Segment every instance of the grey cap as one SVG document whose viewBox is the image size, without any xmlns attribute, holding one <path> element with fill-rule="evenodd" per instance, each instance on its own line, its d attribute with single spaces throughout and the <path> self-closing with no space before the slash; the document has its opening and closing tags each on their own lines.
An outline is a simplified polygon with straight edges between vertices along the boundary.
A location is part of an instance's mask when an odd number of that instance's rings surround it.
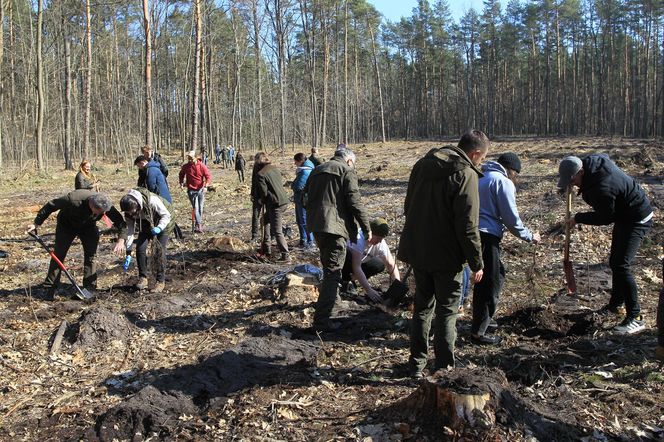
<svg viewBox="0 0 664 442">
<path fill-rule="evenodd" d="M 572 178 L 582 167 L 582 163 L 581 159 L 575 156 L 567 156 L 561 160 L 559 167 L 559 178 L 558 182 L 557 187 L 562 190 L 566 189 L 570 184 Z"/>
</svg>

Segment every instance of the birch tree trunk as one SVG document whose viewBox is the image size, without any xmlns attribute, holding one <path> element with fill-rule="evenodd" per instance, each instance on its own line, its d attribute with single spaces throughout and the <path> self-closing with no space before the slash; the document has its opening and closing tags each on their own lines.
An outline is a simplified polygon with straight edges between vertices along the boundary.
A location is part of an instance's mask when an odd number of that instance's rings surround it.
<svg viewBox="0 0 664 442">
<path fill-rule="evenodd" d="M 150 18 L 149 0 L 143 0 L 143 21 L 145 36 L 145 69 L 144 73 L 145 87 L 145 146 L 152 149 L 153 145 L 153 128 L 152 105 L 152 40 Z"/>
</svg>

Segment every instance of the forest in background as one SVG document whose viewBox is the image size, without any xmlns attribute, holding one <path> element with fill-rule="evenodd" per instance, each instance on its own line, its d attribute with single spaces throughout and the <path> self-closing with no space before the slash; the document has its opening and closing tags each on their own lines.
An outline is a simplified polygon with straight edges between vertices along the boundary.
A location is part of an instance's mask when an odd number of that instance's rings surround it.
<svg viewBox="0 0 664 442">
<path fill-rule="evenodd" d="M 617 135 L 631 137 L 660 137 L 664 132 L 664 7 L 660 1 L 606 0 L 510 0 L 504 7 L 496 0 L 485 0 L 482 11 L 471 10 L 455 21 L 445 0 L 420 0 L 412 15 L 397 22 L 388 22 L 365 0 L 147 0 L 132 2 L 126 0 L 0 0 L 0 166 L 71 167 L 83 157 L 128 162 L 144 143 L 166 153 L 213 149 L 214 145 L 231 143 L 241 150 L 276 149 L 341 142 L 355 143 L 401 139 L 436 139 L 474 127 L 493 135 Z"/>
</svg>

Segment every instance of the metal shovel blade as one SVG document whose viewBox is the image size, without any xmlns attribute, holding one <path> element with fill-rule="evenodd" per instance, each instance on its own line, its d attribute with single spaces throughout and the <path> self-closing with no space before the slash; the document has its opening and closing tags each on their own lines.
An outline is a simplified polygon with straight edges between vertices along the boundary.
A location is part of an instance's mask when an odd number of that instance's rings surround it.
<svg viewBox="0 0 664 442">
<path fill-rule="evenodd" d="M 94 295 L 91 293 L 85 288 L 81 288 L 80 286 L 76 286 L 76 295 L 82 300 L 86 301 L 90 300 L 94 298 Z"/>
</svg>

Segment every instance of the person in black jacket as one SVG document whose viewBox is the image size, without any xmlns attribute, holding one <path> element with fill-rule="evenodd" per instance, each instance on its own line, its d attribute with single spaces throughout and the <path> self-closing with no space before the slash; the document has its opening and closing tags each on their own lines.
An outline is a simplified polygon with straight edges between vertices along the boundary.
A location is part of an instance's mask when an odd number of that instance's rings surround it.
<svg viewBox="0 0 664 442">
<path fill-rule="evenodd" d="M 161 171 L 165 179 L 167 179 L 169 171 L 168 167 L 161 155 L 153 151 L 151 147 L 146 145 L 142 149 L 142 155 L 149 161 L 154 161 L 158 164 Z M 138 169 L 138 176 L 137 187 L 147 187 L 146 182 L 146 169 Z"/>
<path fill-rule="evenodd" d="M 618 314 L 620 306 L 625 303 L 626 315 L 623 321 L 613 329 L 618 334 L 630 334 L 637 333 L 645 329 L 645 323 L 641 315 L 636 283 L 631 271 L 631 266 L 642 240 L 652 226 L 653 209 L 645 193 L 632 177 L 627 175 L 613 163 L 606 154 L 591 154 L 583 159 L 573 156 L 566 157 L 560 162 L 558 187 L 561 192 L 572 186 L 578 187 L 583 200 L 594 209 L 590 212 L 579 212 L 567 221 L 571 229 L 576 224 L 603 225 L 614 224 L 609 262 L 612 273 L 612 293 L 608 304 L 602 310 Z"/>
</svg>

